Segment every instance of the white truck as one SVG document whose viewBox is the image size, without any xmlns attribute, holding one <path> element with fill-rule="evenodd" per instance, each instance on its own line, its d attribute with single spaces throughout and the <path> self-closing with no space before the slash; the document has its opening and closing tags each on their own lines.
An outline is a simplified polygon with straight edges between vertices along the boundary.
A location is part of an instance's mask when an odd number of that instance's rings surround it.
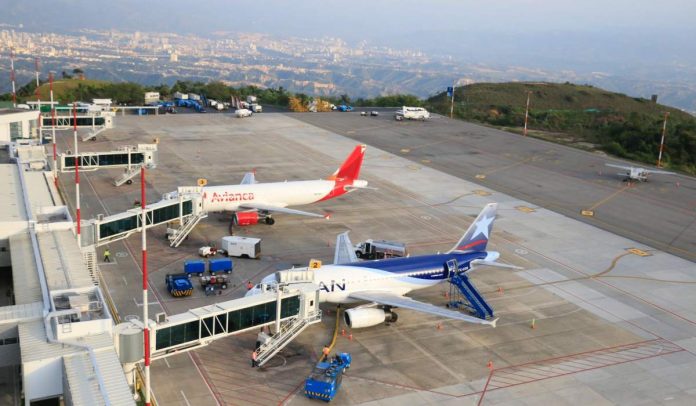
<svg viewBox="0 0 696 406">
<path fill-rule="evenodd" d="M 404 243 L 384 240 L 377 240 L 369 239 L 356 245 L 355 246 L 355 252 L 357 257 L 363 259 L 378 259 L 407 256 L 407 251 Z"/>
<path fill-rule="evenodd" d="M 221 249 L 227 253 L 227 256 L 231 256 L 247 258 L 259 258 L 261 254 L 261 239 L 257 238 L 237 236 L 224 236 L 221 241 Z"/>
<path fill-rule="evenodd" d="M 402 109 L 395 111 L 395 118 L 398 122 L 404 119 L 417 120 L 426 120 L 430 118 L 430 114 L 425 108 L 419 107 L 414 107 L 402 106 Z"/>
<path fill-rule="evenodd" d="M 257 97 L 253 95 L 249 95 L 248 97 L 247 95 L 247 103 L 252 104 L 258 103 L 257 102 Z"/>
<path fill-rule="evenodd" d="M 262 111 L 262 106 L 259 104 L 255 103 L 251 103 L 249 106 L 249 108 L 252 112 L 257 113 L 261 113 Z"/>
</svg>

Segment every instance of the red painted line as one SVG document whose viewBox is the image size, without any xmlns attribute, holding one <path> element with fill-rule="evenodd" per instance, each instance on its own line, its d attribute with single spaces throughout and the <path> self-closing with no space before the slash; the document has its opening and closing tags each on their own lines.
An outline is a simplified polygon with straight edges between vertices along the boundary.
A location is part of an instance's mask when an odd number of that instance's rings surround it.
<svg viewBox="0 0 696 406">
<path fill-rule="evenodd" d="M 487 391 L 488 390 L 491 379 L 495 371 L 494 369 L 491 369 L 489 375 L 482 391 L 481 390 L 481 395 L 477 404 L 479 406 L 482 404 L 484 398 Z"/>
</svg>

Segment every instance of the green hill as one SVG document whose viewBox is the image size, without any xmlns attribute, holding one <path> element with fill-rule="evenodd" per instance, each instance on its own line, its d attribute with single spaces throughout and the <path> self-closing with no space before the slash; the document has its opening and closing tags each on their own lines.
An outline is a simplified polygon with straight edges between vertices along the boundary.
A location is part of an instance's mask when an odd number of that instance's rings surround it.
<svg viewBox="0 0 696 406">
<path fill-rule="evenodd" d="M 615 155 L 652 165 L 656 162 L 665 112 L 669 112 L 664 163 L 668 167 L 696 175 L 696 118 L 682 111 L 641 98 L 634 98 L 586 85 L 547 83 L 482 83 L 456 88 L 454 117 L 495 126 L 509 131 L 522 133 L 527 95 L 530 96 L 528 135 L 591 150 L 600 150 Z M 444 92 L 427 100 L 427 105 L 434 111 L 444 115 L 450 115 L 450 99 Z"/>
</svg>

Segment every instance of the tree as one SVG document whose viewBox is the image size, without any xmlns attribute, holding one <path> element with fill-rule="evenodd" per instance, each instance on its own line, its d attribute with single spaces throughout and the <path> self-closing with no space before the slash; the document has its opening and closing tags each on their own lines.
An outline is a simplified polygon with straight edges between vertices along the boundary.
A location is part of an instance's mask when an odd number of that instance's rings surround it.
<svg viewBox="0 0 696 406">
<path fill-rule="evenodd" d="M 65 79 L 71 79 L 72 77 L 72 76 L 68 74 L 64 69 L 62 72 L 62 78 Z"/>
</svg>

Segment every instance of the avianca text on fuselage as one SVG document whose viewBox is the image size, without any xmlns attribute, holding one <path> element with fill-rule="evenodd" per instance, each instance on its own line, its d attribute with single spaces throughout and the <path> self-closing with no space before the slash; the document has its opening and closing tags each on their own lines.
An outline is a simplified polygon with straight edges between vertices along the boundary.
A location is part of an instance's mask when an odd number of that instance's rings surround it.
<svg viewBox="0 0 696 406">
<path fill-rule="evenodd" d="M 228 192 L 226 191 L 221 193 L 212 192 L 211 201 L 213 203 L 234 202 L 239 201 L 254 201 L 254 192 Z"/>
</svg>

